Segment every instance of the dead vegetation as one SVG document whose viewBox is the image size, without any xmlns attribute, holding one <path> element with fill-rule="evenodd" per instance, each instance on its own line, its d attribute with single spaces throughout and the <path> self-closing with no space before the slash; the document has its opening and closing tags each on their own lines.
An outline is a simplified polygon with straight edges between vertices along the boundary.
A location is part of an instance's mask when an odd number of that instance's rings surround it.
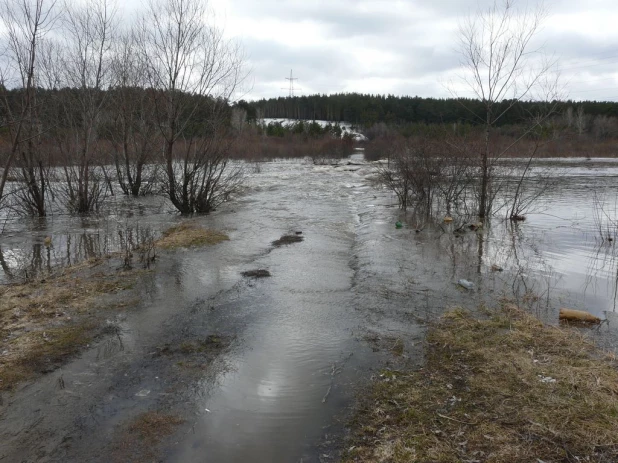
<svg viewBox="0 0 618 463">
<path fill-rule="evenodd" d="M 166 230 L 163 234 L 162 238 L 155 243 L 157 247 L 165 249 L 171 249 L 185 247 L 194 247 L 218 244 L 223 241 L 229 240 L 228 236 L 221 232 L 204 228 L 192 222 L 184 222 Z"/>
<path fill-rule="evenodd" d="M 205 338 L 193 340 L 185 340 L 179 343 L 168 343 L 158 348 L 154 355 L 156 357 L 165 357 L 175 361 L 175 365 L 183 370 L 188 370 L 201 371 L 205 370 L 220 353 L 229 347 L 232 341 L 230 337 L 217 334 L 211 334 Z"/>
<path fill-rule="evenodd" d="M 122 437 L 119 445 L 115 452 L 115 456 L 114 461 L 120 461 L 145 462 L 156 461 L 158 447 L 162 440 L 172 434 L 177 427 L 185 421 L 178 416 L 166 414 L 156 411 L 150 411 L 137 416 L 122 429 Z"/>
<path fill-rule="evenodd" d="M 87 262 L 43 279 L 22 284 L 0 286 L 0 390 L 11 390 L 20 382 L 56 368 L 99 334 L 99 308 L 116 308 L 116 301 L 109 301 L 103 297 L 131 289 L 139 276 L 144 272 L 140 270 L 119 271 L 99 261 Z"/>
<path fill-rule="evenodd" d="M 352 423 L 352 435 L 344 462 L 549 462 L 618 462 L 618 375 L 615 358 L 601 352 L 576 330 L 545 326 L 533 317 L 514 307 L 507 307 L 489 320 L 478 320 L 462 310 L 455 310 L 445 315 L 428 333 L 427 364 L 425 369 L 411 372 L 386 371 L 377 378 L 370 394 Z"/>
<path fill-rule="evenodd" d="M 278 247 L 295 243 L 302 242 L 304 239 L 304 237 L 299 235 L 294 235 L 288 234 L 290 235 L 284 235 L 280 238 L 279 239 L 272 242 L 272 246 Z"/>
</svg>

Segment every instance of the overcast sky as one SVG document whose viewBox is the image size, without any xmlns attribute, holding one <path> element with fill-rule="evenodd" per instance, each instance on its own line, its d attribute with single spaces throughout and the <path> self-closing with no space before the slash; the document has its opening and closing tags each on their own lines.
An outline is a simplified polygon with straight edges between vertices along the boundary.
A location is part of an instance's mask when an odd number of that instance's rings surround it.
<svg viewBox="0 0 618 463">
<path fill-rule="evenodd" d="M 475 0 L 211 0 L 211 6 L 216 12 L 218 23 L 225 25 L 226 34 L 241 40 L 249 57 L 249 64 L 252 70 L 250 90 L 246 98 L 276 97 L 288 95 L 286 78 L 293 68 L 297 95 L 319 93 L 354 92 L 440 97 L 449 96 L 446 85 L 457 77 L 460 58 L 456 50 L 457 25 L 468 14 L 477 10 L 479 2 Z M 543 43 L 546 51 L 559 57 L 558 67 L 569 98 L 576 100 L 589 99 L 618 101 L 618 0 L 554 0 L 548 3 L 550 14 L 540 34 L 538 44 Z M 480 4 L 487 4 L 489 0 L 480 0 Z"/>
</svg>

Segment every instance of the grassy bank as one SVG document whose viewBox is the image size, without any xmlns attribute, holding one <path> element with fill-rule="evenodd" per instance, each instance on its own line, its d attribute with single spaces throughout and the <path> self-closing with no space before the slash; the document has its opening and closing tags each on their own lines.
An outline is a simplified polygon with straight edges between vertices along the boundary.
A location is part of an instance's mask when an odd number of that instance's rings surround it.
<svg viewBox="0 0 618 463">
<path fill-rule="evenodd" d="M 430 329 L 427 338 L 426 365 L 423 370 L 410 372 L 385 371 L 375 382 L 353 421 L 351 441 L 347 447 L 346 462 L 579 462 L 616 462 L 618 458 L 618 377 L 616 358 L 601 352 L 575 330 L 545 326 L 533 317 L 513 307 L 508 308 L 486 320 L 479 320 L 460 310 L 448 313 Z"/>
</svg>

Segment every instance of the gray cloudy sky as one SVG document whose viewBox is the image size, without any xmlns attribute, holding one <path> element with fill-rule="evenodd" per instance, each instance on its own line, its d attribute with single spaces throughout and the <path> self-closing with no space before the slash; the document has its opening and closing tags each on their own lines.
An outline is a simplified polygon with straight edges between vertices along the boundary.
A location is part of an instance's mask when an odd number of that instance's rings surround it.
<svg viewBox="0 0 618 463">
<path fill-rule="evenodd" d="M 210 0 L 219 22 L 225 24 L 226 34 L 241 39 L 248 54 L 252 71 L 251 86 L 247 99 L 287 95 L 285 78 L 293 68 L 299 94 L 346 92 L 388 93 L 440 97 L 450 95 L 444 86 L 457 76 L 460 59 L 455 49 L 459 20 L 490 0 L 308 0 Z M 548 53 L 554 53 L 559 59 L 558 67 L 568 97 L 574 99 L 597 99 L 618 101 L 618 0 L 552 0 L 548 5 L 550 12 L 538 39 Z"/>
</svg>

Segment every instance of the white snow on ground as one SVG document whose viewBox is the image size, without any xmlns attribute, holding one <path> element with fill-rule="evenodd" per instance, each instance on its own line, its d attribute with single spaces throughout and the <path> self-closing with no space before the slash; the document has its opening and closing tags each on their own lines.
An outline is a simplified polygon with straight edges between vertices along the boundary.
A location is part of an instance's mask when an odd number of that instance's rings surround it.
<svg viewBox="0 0 618 463">
<path fill-rule="evenodd" d="M 321 127 L 325 127 L 330 124 L 334 126 L 335 125 L 339 125 L 342 130 L 342 136 L 347 133 L 351 135 L 356 141 L 367 141 L 367 138 L 356 129 L 353 126 L 353 125 L 347 122 L 336 122 L 321 120 L 301 120 L 305 123 L 310 123 L 314 122 L 318 123 Z M 270 123 L 280 123 L 284 126 L 292 125 L 300 121 L 295 119 L 277 118 L 265 118 L 260 121 L 267 127 Z"/>
</svg>

